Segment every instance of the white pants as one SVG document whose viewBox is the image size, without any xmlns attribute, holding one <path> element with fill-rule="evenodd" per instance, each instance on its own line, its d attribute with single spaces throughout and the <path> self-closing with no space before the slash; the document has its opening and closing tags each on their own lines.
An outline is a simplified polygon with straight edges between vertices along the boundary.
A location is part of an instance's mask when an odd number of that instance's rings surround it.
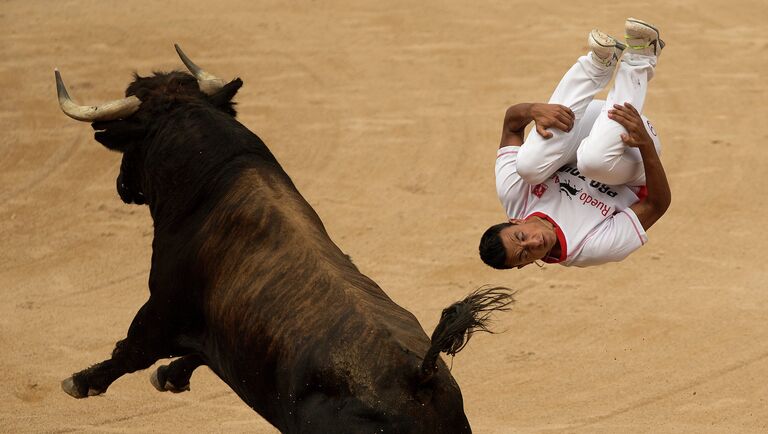
<svg viewBox="0 0 768 434">
<path fill-rule="evenodd" d="M 579 58 L 561 80 L 549 101 L 550 104 L 559 104 L 569 107 L 576 116 L 571 132 L 565 132 L 552 128 L 548 130 L 554 135 L 546 140 L 533 129 L 518 153 L 517 171 L 525 181 L 533 185 L 542 183 L 563 165 L 576 163 L 578 169 L 584 176 L 608 185 L 622 185 L 639 186 L 645 184 L 645 175 L 639 149 L 629 147 L 622 142 L 620 134 L 627 132 L 620 124 L 608 118 L 607 113 L 614 105 L 629 102 L 641 113 L 643 108 L 648 82 L 653 76 L 657 57 L 632 54 L 625 54 L 620 62 L 614 85 L 605 101 L 594 100 L 594 96 L 604 88 L 610 80 L 614 69 L 597 63 L 588 54 Z M 646 117 L 642 116 L 647 130 L 654 142 L 657 152 L 662 149 L 656 132 Z"/>
</svg>

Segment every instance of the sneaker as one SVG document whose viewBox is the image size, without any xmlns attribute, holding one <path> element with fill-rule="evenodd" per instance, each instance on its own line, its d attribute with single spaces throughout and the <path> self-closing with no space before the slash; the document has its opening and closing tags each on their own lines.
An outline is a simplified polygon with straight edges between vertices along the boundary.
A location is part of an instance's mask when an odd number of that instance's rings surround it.
<svg viewBox="0 0 768 434">
<path fill-rule="evenodd" d="M 629 49 L 628 53 L 652 56 L 659 56 L 665 45 L 664 41 L 660 39 L 659 30 L 653 25 L 638 19 L 632 18 L 628 18 L 625 23 L 625 37 L 627 45 Z"/>
<path fill-rule="evenodd" d="M 588 39 L 588 43 L 593 60 L 607 67 L 610 67 L 616 64 L 626 46 L 625 44 L 619 42 L 611 36 L 602 32 L 597 29 L 593 29 L 590 33 Z"/>
</svg>

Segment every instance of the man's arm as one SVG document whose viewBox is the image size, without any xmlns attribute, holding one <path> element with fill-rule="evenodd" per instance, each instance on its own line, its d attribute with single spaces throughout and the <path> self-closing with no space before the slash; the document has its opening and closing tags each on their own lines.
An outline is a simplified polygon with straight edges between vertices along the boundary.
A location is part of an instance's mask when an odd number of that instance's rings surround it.
<svg viewBox="0 0 768 434">
<path fill-rule="evenodd" d="M 638 148 L 641 154 L 646 178 L 646 186 L 648 193 L 647 198 L 629 207 L 637 216 L 644 229 L 648 230 L 667 210 L 671 202 L 671 193 L 664 169 L 655 148 L 653 141 L 646 131 L 643 120 L 638 112 L 629 102 L 624 105 L 614 105 L 614 109 L 609 111 L 609 117 L 626 128 L 627 133 L 621 135 L 622 141 L 629 146 Z"/>
<path fill-rule="evenodd" d="M 555 104 L 531 103 L 521 103 L 512 106 L 507 109 L 505 116 L 501 141 L 499 148 L 507 146 L 521 146 L 524 141 L 524 134 L 526 126 L 531 122 L 535 120 L 537 132 L 546 139 L 552 136 L 551 132 L 545 131 L 549 128 L 556 128 L 562 131 L 568 131 L 572 128 L 575 117 L 572 111 L 567 107 Z"/>
</svg>

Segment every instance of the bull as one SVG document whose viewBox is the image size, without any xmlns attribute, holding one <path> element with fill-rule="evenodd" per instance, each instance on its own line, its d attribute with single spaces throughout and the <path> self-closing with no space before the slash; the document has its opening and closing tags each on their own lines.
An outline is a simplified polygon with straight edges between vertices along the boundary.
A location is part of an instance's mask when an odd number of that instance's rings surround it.
<svg viewBox="0 0 768 434">
<path fill-rule="evenodd" d="M 237 121 L 233 98 L 243 83 L 239 78 L 226 82 L 196 66 L 176 45 L 176 50 L 191 73 L 176 71 L 135 77 L 122 99 L 94 106 L 78 106 L 69 96 L 57 68 L 55 74 L 60 107 L 71 118 L 92 123 L 96 142 L 123 154 L 116 189 L 125 204 L 147 204 L 154 224 L 148 301 L 139 309 L 124 339 L 116 343 L 111 358 L 76 373 L 62 382 L 62 389 L 76 399 L 101 394 L 120 376 L 150 367 L 159 359 L 179 357 L 152 373 L 151 382 L 159 391 L 187 391 L 193 370 L 205 364 L 247 404 L 282 432 L 471 432 L 460 390 L 438 353 L 457 354 L 476 331 L 486 331 L 491 312 L 509 309 L 514 300 L 512 291 L 502 287 L 483 287 L 446 309 L 430 339 L 412 314 L 392 301 L 375 282 L 363 274 L 328 236 L 319 217 L 298 191 L 263 141 Z"/>
</svg>

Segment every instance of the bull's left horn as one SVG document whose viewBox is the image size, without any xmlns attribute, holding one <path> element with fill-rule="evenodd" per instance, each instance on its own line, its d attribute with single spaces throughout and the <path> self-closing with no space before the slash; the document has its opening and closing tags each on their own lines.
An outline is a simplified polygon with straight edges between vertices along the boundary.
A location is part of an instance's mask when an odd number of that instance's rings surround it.
<svg viewBox="0 0 768 434">
<path fill-rule="evenodd" d="M 77 120 L 86 122 L 103 121 L 113 120 L 128 117 L 137 111 L 141 103 L 137 97 L 133 96 L 107 102 L 99 105 L 91 106 L 81 106 L 73 102 L 68 93 L 62 79 L 58 68 L 55 68 L 55 75 L 59 104 L 63 112 L 70 117 Z"/>
<path fill-rule="evenodd" d="M 182 50 L 178 44 L 174 44 L 177 53 L 182 61 L 191 73 L 195 76 L 198 81 L 200 89 L 205 94 L 210 95 L 222 88 L 226 83 L 225 81 L 207 72 L 195 64 Z"/>
</svg>

